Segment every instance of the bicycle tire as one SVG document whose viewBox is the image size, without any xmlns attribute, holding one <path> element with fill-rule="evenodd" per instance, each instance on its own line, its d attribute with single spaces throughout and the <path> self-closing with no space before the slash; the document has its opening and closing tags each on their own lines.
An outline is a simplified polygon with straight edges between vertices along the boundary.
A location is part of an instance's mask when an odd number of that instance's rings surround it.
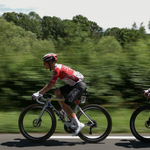
<svg viewBox="0 0 150 150">
<path fill-rule="evenodd" d="M 146 123 L 149 119 L 149 124 L 150 122 L 150 105 L 146 105 L 142 106 L 136 109 L 133 113 L 130 119 L 130 129 L 133 135 L 140 141 L 145 143 L 149 143 L 150 142 L 150 123 L 148 128 L 147 126 L 146 128 Z M 141 125 L 142 122 L 142 127 Z M 149 136 L 147 136 L 148 134 Z"/>
<path fill-rule="evenodd" d="M 18 122 L 19 128 L 20 131 L 23 136 L 27 139 L 33 142 L 41 142 L 45 141 L 54 133 L 56 126 L 56 118 L 52 110 L 48 107 L 45 110 L 42 117 L 41 121 L 38 126 L 34 125 L 34 119 L 36 120 L 40 114 L 41 111 L 43 107 L 43 105 L 39 104 L 33 104 L 24 109 L 20 115 Z M 40 138 L 39 135 L 36 133 L 39 132 L 38 130 L 41 130 L 38 128 L 42 128 L 43 126 L 45 127 L 49 126 L 47 133 L 42 132 L 43 135 L 42 136 L 40 132 Z M 44 125 L 43 123 L 49 124 L 44 126 Z M 35 117 L 36 112 L 37 113 L 36 118 Z M 50 120 L 46 120 L 47 117 Z M 37 130 L 37 131 L 35 131 L 36 128 Z M 31 122 L 30 120 L 31 117 Z M 44 117 L 44 122 L 43 120 Z M 33 119 L 32 117 L 33 115 Z M 45 130 L 44 128 L 43 130 Z"/>
<path fill-rule="evenodd" d="M 95 143 L 99 142 L 103 140 L 110 134 L 112 127 L 112 120 L 110 115 L 106 109 L 99 105 L 92 104 L 88 105 L 81 109 L 95 122 L 96 126 L 93 128 L 92 129 L 92 135 L 90 135 L 90 127 L 88 126 L 84 127 L 79 133 L 78 136 L 83 140 L 89 143 Z M 87 123 L 87 121 L 88 121 L 81 111 L 80 110 L 77 114 L 78 119 L 83 123 Z M 104 125 L 102 124 L 105 123 Z M 94 133 L 93 131 L 94 129 Z"/>
</svg>

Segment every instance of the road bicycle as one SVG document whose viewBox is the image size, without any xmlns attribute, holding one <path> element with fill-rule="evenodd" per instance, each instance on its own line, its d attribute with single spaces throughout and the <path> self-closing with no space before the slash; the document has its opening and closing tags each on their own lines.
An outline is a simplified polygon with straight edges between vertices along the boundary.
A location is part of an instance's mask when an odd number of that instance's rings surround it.
<svg viewBox="0 0 150 150">
<path fill-rule="evenodd" d="M 149 143 L 150 141 L 150 104 L 146 104 L 148 105 L 141 106 L 134 111 L 130 119 L 130 128 L 132 133 L 136 138 L 142 142 L 147 143 Z M 150 101 L 149 99 L 148 102 Z"/>
<path fill-rule="evenodd" d="M 64 101 L 64 99 L 57 98 L 53 98 L 52 96 L 48 94 L 44 94 L 41 98 L 42 99 L 37 99 L 35 100 L 39 103 L 31 105 L 24 109 L 20 115 L 18 123 L 21 134 L 27 139 L 33 142 L 41 142 L 45 141 L 52 136 L 55 131 L 56 127 L 56 117 L 57 115 L 59 119 L 64 125 L 64 130 L 68 133 L 72 133 L 74 132 L 76 127 L 75 126 L 69 117 L 63 115 L 52 105 L 52 101 Z M 90 104 L 82 108 L 79 105 L 86 102 L 85 101 L 88 95 L 87 90 L 81 97 L 80 99 L 76 101 L 74 109 L 74 111 L 80 122 L 84 123 L 85 127 L 79 132 L 78 136 L 83 140 L 87 142 L 94 143 L 95 143 L 99 142 L 103 140 L 110 134 L 112 126 L 112 120 L 110 115 L 107 110 L 103 107 L 99 105 L 95 104 Z"/>
</svg>

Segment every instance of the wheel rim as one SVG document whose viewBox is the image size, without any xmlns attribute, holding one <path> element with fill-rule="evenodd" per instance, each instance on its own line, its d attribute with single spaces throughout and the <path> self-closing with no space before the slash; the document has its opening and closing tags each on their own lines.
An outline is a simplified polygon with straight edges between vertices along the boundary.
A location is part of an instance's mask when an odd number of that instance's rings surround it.
<svg viewBox="0 0 150 150">
<path fill-rule="evenodd" d="M 41 121 L 40 119 L 37 125 L 36 123 L 37 119 L 35 118 L 38 118 L 41 111 L 43 107 L 39 105 L 40 106 L 33 106 L 31 110 L 27 110 L 21 117 L 20 121 L 19 122 L 19 127 L 22 134 L 28 139 L 34 141 L 42 141 L 49 137 L 54 131 L 52 130 L 55 130 L 55 126 L 54 122 L 56 122 L 55 119 L 51 113 L 50 113 L 48 109 L 47 108 L 43 115 L 41 119 Z"/>
<path fill-rule="evenodd" d="M 91 108 L 87 108 L 85 111 L 91 118 L 94 122 L 94 126 L 92 127 L 85 127 L 84 130 L 83 128 L 79 134 L 80 137 L 85 140 L 89 142 L 94 142 L 103 140 L 107 137 L 111 130 L 111 122 L 108 121 L 106 116 L 107 116 L 103 110 L 98 107 L 89 107 Z M 80 112 L 79 117 L 80 122 L 85 123 L 86 123 L 86 119 Z"/>
<path fill-rule="evenodd" d="M 150 140 L 150 116 L 149 118 L 150 114 L 150 107 L 147 106 L 145 107 L 146 106 L 142 107 L 136 110 L 133 114 L 130 121 L 131 122 L 130 125 L 131 131 L 134 136 L 139 140 L 145 142 L 149 142 Z"/>
</svg>

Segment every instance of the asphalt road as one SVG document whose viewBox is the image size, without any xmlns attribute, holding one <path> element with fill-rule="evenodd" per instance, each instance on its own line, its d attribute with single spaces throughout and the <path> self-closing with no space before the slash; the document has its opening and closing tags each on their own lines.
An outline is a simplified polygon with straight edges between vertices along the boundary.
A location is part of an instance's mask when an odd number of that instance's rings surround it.
<svg viewBox="0 0 150 150">
<path fill-rule="evenodd" d="M 128 149 L 133 150 L 138 149 L 142 150 L 146 150 L 150 149 L 150 142 L 149 144 L 143 143 L 137 140 L 130 134 L 131 135 L 124 134 L 114 135 L 110 135 L 108 138 L 101 142 L 97 143 L 87 143 L 78 138 L 79 137 L 73 138 L 68 135 L 60 135 L 56 134 L 46 141 L 41 143 L 33 143 L 27 140 L 20 134 L 0 134 L 0 150 L 15 150 L 19 149 L 24 150 L 35 150 L 33 149 L 40 150 L 85 150 L 123 150 Z"/>
</svg>

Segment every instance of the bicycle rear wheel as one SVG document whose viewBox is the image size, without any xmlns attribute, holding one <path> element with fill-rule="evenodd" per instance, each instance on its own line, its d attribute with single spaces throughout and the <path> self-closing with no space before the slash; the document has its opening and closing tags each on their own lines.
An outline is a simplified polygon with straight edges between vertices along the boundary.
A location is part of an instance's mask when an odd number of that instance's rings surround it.
<svg viewBox="0 0 150 150">
<path fill-rule="evenodd" d="M 47 107 L 44 112 L 41 118 L 38 123 L 36 123 L 43 108 L 43 105 L 37 104 L 33 104 L 35 105 L 30 105 L 29 107 L 25 108 L 20 115 L 19 120 L 18 122 L 20 131 L 25 138 L 31 141 L 36 142 L 41 142 L 46 140 L 54 133 L 56 126 L 56 118 L 53 112 L 50 108 Z"/>
<path fill-rule="evenodd" d="M 91 128 L 91 126 L 89 126 L 91 123 L 84 114 L 80 111 L 77 114 L 78 119 L 79 117 L 80 122 L 84 123 L 85 124 L 89 124 L 83 128 L 78 135 L 81 139 L 87 142 L 94 143 L 95 143 L 99 142 L 103 140 L 110 134 L 112 126 L 112 120 L 110 115 L 105 108 L 102 107 L 98 105 L 94 105 L 94 104 L 92 105 L 88 105 L 86 106 L 82 109 L 85 114 L 94 122 L 94 124 Z"/>
<path fill-rule="evenodd" d="M 132 133 L 136 138 L 142 142 L 143 142 L 147 143 L 150 142 L 150 105 L 145 105 L 143 106 L 142 106 L 136 109 L 132 115 L 130 121 L 130 128 Z"/>
</svg>

